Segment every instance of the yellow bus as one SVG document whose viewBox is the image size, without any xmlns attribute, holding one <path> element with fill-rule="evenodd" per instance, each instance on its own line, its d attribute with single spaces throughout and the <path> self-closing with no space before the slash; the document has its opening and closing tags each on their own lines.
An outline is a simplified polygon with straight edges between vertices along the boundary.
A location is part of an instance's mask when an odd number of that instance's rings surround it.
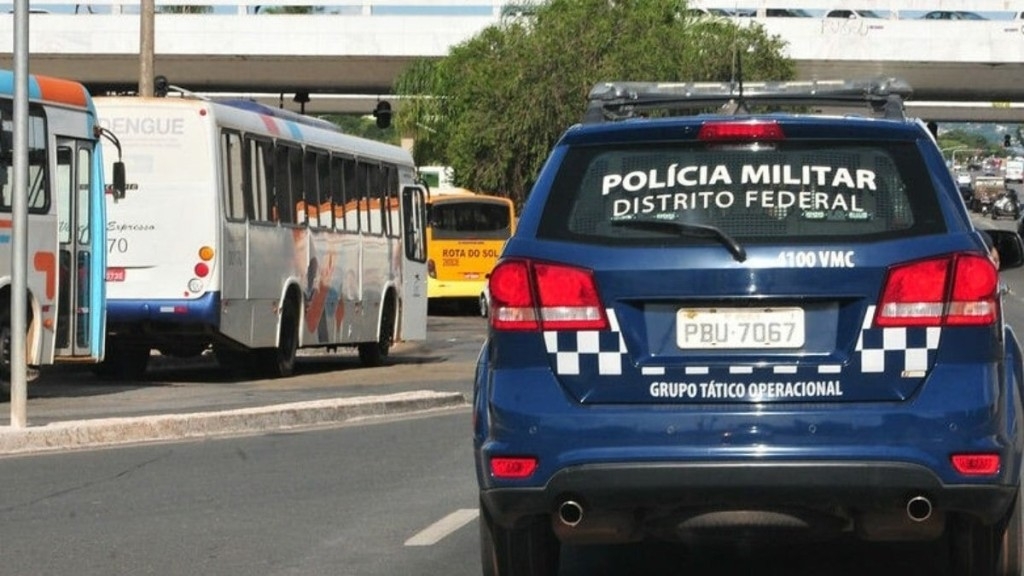
<svg viewBox="0 0 1024 576">
<path fill-rule="evenodd" d="M 506 241 L 513 233 L 515 224 L 514 205 L 508 198 L 475 193 L 461 188 L 431 190 L 427 203 L 428 298 L 431 303 L 449 302 L 455 304 L 470 302 L 478 302 L 481 315 L 487 316 L 489 299 L 486 290 L 487 279 Z"/>
</svg>

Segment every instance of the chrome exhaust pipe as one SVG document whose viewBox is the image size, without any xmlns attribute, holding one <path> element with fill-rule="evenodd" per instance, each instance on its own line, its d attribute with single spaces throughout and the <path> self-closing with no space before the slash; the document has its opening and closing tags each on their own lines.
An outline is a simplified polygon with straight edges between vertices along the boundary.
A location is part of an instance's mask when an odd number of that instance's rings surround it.
<svg viewBox="0 0 1024 576">
<path fill-rule="evenodd" d="M 906 509 L 907 514 L 910 519 L 915 522 L 923 522 L 927 520 L 931 517 L 933 509 L 932 504 L 929 499 L 923 496 L 917 496 L 912 498 L 907 502 Z"/>
<path fill-rule="evenodd" d="M 583 508 L 581 504 L 572 500 L 566 500 L 558 507 L 558 518 L 563 525 L 570 527 L 576 527 L 582 521 L 584 514 Z"/>
</svg>

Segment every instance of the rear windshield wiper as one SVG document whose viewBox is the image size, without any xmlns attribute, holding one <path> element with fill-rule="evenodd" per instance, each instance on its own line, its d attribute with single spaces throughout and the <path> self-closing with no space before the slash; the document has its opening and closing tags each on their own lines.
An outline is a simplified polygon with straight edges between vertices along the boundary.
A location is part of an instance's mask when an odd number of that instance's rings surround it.
<svg viewBox="0 0 1024 576">
<path fill-rule="evenodd" d="M 738 262 L 744 262 L 747 257 L 745 249 L 733 238 L 719 228 L 714 226 L 673 221 L 659 220 L 611 220 L 612 225 L 646 230 L 661 231 L 668 231 L 686 236 L 705 238 L 712 238 L 718 241 L 726 247 Z"/>
</svg>

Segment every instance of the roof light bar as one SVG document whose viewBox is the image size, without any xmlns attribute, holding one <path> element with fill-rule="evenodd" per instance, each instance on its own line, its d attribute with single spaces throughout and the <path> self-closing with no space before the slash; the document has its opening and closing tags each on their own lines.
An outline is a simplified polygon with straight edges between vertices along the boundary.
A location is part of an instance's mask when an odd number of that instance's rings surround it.
<svg viewBox="0 0 1024 576">
<path fill-rule="evenodd" d="M 903 102 L 911 96 L 913 91 L 908 83 L 899 78 L 877 78 L 865 80 L 822 80 L 800 81 L 696 83 L 621 82 L 599 83 L 591 90 L 584 122 L 589 123 L 619 120 L 634 117 L 648 111 L 700 110 L 715 106 L 732 108 L 731 113 L 745 112 L 749 104 L 764 106 L 856 105 L 868 104 L 874 112 L 882 112 L 887 118 L 903 118 Z"/>
</svg>

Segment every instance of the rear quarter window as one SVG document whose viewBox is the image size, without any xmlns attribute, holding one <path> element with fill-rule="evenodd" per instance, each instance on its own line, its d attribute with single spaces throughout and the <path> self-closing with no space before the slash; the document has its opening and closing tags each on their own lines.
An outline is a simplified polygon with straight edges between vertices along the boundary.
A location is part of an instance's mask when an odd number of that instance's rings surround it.
<svg viewBox="0 0 1024 576">
<path fill-rule="evenodd" d="M 857 242 L 944 232 L 945 228 L 935 190 L 916 145 L 909 142 L 879 143 L 840 141 L 787 141 L 769 144 L 724 144 L 688 143 L 593 146 L 578 146 L 569 150 L 555 178 L 539 228 L 540 237 L 609 244 L 691 243 L 705 241 L 677 233 L 672 223 L 712 226 L 745 243 L 812 242 Z M 629 221 L 671 223 L 665 226 L 622 225 Z"/>
</svg>

